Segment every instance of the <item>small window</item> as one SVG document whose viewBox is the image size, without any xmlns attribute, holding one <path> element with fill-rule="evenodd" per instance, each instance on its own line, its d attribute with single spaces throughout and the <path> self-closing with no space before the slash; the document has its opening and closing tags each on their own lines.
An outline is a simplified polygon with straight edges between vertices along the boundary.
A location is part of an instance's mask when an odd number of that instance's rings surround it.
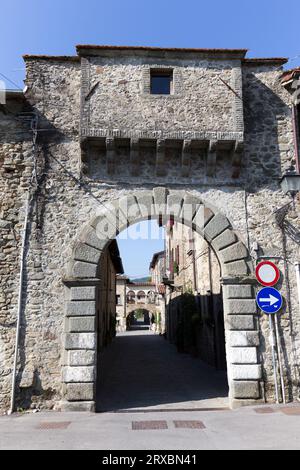
<svg viewBox="0 0 300 470">
<path fill-rule="evenodd" d="M 156 70 L 151 70 L 151 94 L 167 95 L 171 94 L 172 90 L 173 78 L 173 71 L 171 70 L 166 71 Z"/>
</svg>

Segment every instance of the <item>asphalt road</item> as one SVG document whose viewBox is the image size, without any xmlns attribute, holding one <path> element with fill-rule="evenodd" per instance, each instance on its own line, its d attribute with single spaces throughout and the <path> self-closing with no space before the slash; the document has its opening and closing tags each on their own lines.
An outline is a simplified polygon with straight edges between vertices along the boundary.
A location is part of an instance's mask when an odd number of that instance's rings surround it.
<svg viewBox="0 0 300 470">
<path fill-rule="evenodd" d="M 0 417 L 0 449 L 63 449 L 78 450 L 82 449 L 109 450 L 160 450 L 273 449 L 300 449 L 300 403 L 286 406 L 273 406 L 247 407 L 234 410 L 228 410 L 226 375 L 185 354 L 178 354 L 175 347 L 162 338 L 146 330 L 137 330 L 119 335 L 100 357 L 100 380 L 98 398 L 99 413 L 51 412 L 25 413 Z"/>
<path fill-rule="evenodd" d="M 232 411 L 208 411 L 128 413 L 103 413 L 99 414 L 46 412 L 41 413 L 4 416 L 0 418 L 0 449 L 58 449 L 79 450 L 83 449 L 106 450 L 192 450 L 243 449 L 300 449 L 300 407 L 274 407 L 270 408 L 266 407 L 254 408 L 243 408 Z M 261 413 L 265 409 L 268 413 Z"/>
<path fill-rule="evenodd" d="M 162 337 L 155 334 L 150 331 L 138 328 L 138 329 L 119 334 L 100 356 L 98 375 L 100 379 L 97 401 L 98 411 L 135 410 L 182 409 L 217 408 L 228 407 L 228 387 L 226 373 L 222 371 L 217 371 L 197 358 L 192 357 L 188 354 L 179 354 L 175 346 L 171 344 Z"/>
</svg>

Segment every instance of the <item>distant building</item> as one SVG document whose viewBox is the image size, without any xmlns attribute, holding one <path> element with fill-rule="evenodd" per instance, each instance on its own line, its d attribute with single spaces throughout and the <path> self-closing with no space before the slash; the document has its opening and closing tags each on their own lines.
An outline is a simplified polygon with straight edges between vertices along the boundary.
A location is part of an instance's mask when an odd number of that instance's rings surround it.
<svg viewBox="0 0 300 470">
<path fill-rule="evenodd" d="M 164 298 L 162 290 L 160 287 L 160 292 L 156 289 L 156 285 L 152 282 L 134 282 L 125 276 L 117 276 L 116 284 L 117 288 L 117 304 L 116 308 L 117 314 L 117 331 L 125 331 L 130 322 L 130 318 L 138 311 L 144 313 L 145 322 L 153 325 L 152 329 L 161 334 L 163 325 L 162 324 L 162 318 L 164 321 Z"/>
<path fill-rule="evenodd" d="M 150 264 L 150 269 L 149 267 L 152 282 L 156 285 L 156 288 L 163 283 L 163 278 L 165 274 L 165 251 L 161 251 L 154 254 Z"/>
<path fill-rule="evenodd" d="M 117 322 L 116 327 L 117 331 L 126 331 L 126 308 L 127 304 L 126 299 L 126 289 L 129 282 L 129 278 L 124 275 L 117 275 L 116 278 L 116 318 Z"/>
</svg>

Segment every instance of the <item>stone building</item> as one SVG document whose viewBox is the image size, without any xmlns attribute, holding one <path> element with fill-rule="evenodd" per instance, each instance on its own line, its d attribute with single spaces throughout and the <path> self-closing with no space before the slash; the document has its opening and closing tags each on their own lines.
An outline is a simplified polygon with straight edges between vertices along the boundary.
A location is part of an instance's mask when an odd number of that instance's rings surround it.
<svg viewBox="0 0 300 470">
<path fill-rule="evenodd" d="M 162 316 L 164 319 L 164 300 L 163 296 L 156 287 L 155 283 L 151 282 L 137 282 L 131 281 L 127 276 L 117 276 L 117 311 L 118 331 L 126 331 L 134 314 L 139 310 L 139 313 L 143 312 L 145 321 L 148 325 L 152 319 L 156 326 L 155 331 L 161 332 Z"/>
<path fill-rule="evenodd" d="M 154 253 L 154 254 L 150 263 L 149 272 L 150 270 L 151 279 L 154 284 L 155 284 L 157 292 L 159 288 L 159 286 L 163 284 L 163 279 L 165 275 L 166 270 L 165 261 L 165 251 L 161 251 L 161 252 Z"/>
<path fill-rule="evenodd" d="M 84 410 L 94 410 L 97 378 L 97 330 L 93 321 L 85 322 L 86 317 L 92 319 L 100 314 L 99 284 L 104 268 L 104 250 L 118 233 L 129 225 L 150 218 L 171 218 L 188 226 L 204 238 L 217 257 L 220 268 L 224 314 L 229 395 L 231 406 L 275 400 L 268 318 L 257 310 L 255 297 L 258 287 L 254 274 L 256 262 L 262 255 L 276 261 L 282 273 L 279 287 L 285 299 L 279 326 L 281 347 L 283 352 L 285 390 L 289 400 L 299 399 L 300 320 L 295 263 L 299 263 L 299 198 L 282 191 L 281 178 L 289 169 L 299 174 L 299 157 L 295 144 L 300 139 L 295 120 L 293 93 L 282 84 L 284 58 L 255 59 L 246 57 L 247 50 L 150 48 L 80 45 L 75 56 L 25 56 L 26 71 L 25 92 L 10 93 L 0 111 L 0 280 L 0 407 L 2 411 L 23 406 Z"/>
<path fill-rule="evenodd" d="M 127 305 L 126 300 L 126 289 L 129 279 L 126 275 L 117 275 L 116 280 L 116 303 L 117 325 L 117 331 L 119 332 L 126 331 L 126 318 L 127 314 L 126 313 L 127 309 L 126 308 Z"/>
<path fill-rule="evenodd" d="M 219 262 L 210 245 L 197 233 L 190 228 L 180 223 L 170 220 L 166 226 L 166 276 L 165 283 L 167 287 L 166 293 L 167 325 L 168 338 L 181 349 L 198 355 L 203 360 L 219 369 L 226 369 L 226 362 L 224 328 L 224 317 L 221 287 L 221 274 Z M 189 310 L 186 306 L 187 302 L 192 305 Z M 178 334 L 182 334 L 182 338 L 178 338 Z M 177 344 L 181 342 L 190 344 Z M 189 325 L 192 331 L 188 331 Z"/>
<path fill-rule="evenodd" d="M 157 302 L 156 302 L 159 307 L 157 311 L 159 315 L 159 327 L 158 331 L 162 334 L 166 333 L 166 321 L 165 314 L 166 300 L 165 295 L 166 291 L 164 283 L 164 279 L 166 271 L 166 255 L 165 251 L 161 251 L 154 254 L 150 263 L 149 269 L 151 276 L 152 281 L 155 285 L 156 294 Z"/>
</svg>

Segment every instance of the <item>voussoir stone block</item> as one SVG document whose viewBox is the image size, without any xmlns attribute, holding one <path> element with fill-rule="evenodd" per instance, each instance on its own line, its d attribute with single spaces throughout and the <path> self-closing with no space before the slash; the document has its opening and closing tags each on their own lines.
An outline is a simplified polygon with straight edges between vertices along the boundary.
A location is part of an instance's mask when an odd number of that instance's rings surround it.
<svg viewBox="0 0 300 470">
<path fill-rule="evenodd" d="M 97 235 L 96 229 L 92 227 L 88 227 L 90 228 L 82 234 L 81 237 L 81 241 L 99 250 L 100 251 L 102 251 L 105 246 L 104 244 L 103 246 L 103 239 Z"/>
<path fill-rule="evenodd" d="M 204 232 L 204 236 L 206 240 L 210 242 L 224 231 L 230 226 L 229 222 L 227 218 L 221 214 L 216 214 L 208 223 L 205 227 Z"/>
<path fill-rule="evenodd" d="M 75 260 L 98 264 L 102 252 L 97 249 L 85 244 L 85 243 L 80 242 L 82 243 L 78 243 L 74 251 L 74 258 Z"/>
<path fill-rule="evenodd" d="M 163 216 L 166 212 L 167 202 L 167 197 L 169 193 L 168 189 L 163 187 L 158 187 L 153 189 L 153 191 L 154 201 L 156 214 L 163 214 Z"/>
<path fill-rule="evenodd" d="M 148 191 L 138 194 L 136 198 L 139 205 L 140 212 L 142 217 L 145 218 L 149 218 L 153 217 L 155 213 L 154 208 L 154 200 L 152 192 Z"/>
<path fill-rule="evenodd" d="M 73 266 L 72 271 L 72 276 L 76 278 L 93 278 L 97 277 L 98 264 L 87 263 L 80 261 L 76 261 Z"/>
<path fill-rule="evenodd" d="M 233 381 L 231 385 L 232 387 L 231 392 L 234 398 L 239 399 L 259 399 L 260 397 L 260 393 L 259 382 L 257 381 Z"/>
<path fill-rule="evenodd" d="M 71 317 L 69 321 L 69 331 L 72 332 L 91 332 L 95 331 L 95 316 L 91 317 L 86 316 L 88 317 Z"/>
<path fill-rule="evenodd" d="M 72 301 L 67 303 L 67 307 L 66 310 L 67 316 L 91 316 L 95 315 L 96 311 L 96 305 L 95 301 Z"/>
<path fill-rule="evenodd" d="M 233 244 L 237 241 L 237 237 L 233 231 L 228 229 L 226 229 L 223 233 L 218 236 L 211 242 L 214 249 L 217 251 L 221 250 L 228 247 Z"/>
<path fill-rule="evenodd" d="M 83 300 L 95 300 L 96 298 L 96 287 L 92 286 L 82 286 L 78 287 L 71 287 L 70 292 L 70 296 L 71 300 L 78 300 L 76 301 Z"/>
<path fill-rule="evenodd" d="M 226 299 L 224 302 L 224 312 L 226 315 L 237 314 L 256 314 L 257 312 L 256 301 L 253 299 Z"/>
<path fill-rule="evenodd" d="M 204 236 L 204 228 L 209 221 L 214 217 L 214 213 L 208 208 L 203 205 L 200 205 L 193 219 L 192 224 L 195 228 L 197 232 Z"/>
<path fill-rule="evenodd" d="M 184 199 L 182 211 L 182 217 L 186 217 L 189 221 L 193 220 L 194 217 L 200 206 L 203 205 L 201 199 L 198 197 L 191 194 L 185 194 Z"/>
<path fill-rule="evenodd" d="M 245 285 L 240 284 L 236 285 L 224 285 L 223 288 L 224 295 L 226 299 L 234 299 L 253 298 L 253 289 L 251 285 Z"/>
<path fill-rule="evenodd" d="M 256 347 L 236 347 L 234 348 L 229 348 L 228 353 L 228 359 L 230 363 L 235 364 L 257 364 L 258 360 L 257 359 L 257 351 Z"/>
<path fill-rule="evenodd" d="M 96 360 L 96 356 L 95 351 L 91 350 L 70 350 L 72 351 L 68 351 L 68 364 L 71 366 L 85 366 L 94 365 Z"/>
<path fill-rule="evenodd" d="M 230 366 L 231 370 L 231 378 L 234 380 L 260 380 L 262 376 L 262 374 L 261 365 L 257 364 L 253 365 L 254 364 L 245 364 L 239 365 L 233 364 Z"/>
<path fill-rule="evenodd" d="M 171 214 L 178 218 L 180 217 L 182 210 L 182 209 L 184 194 L 184 193 L 179 191 L 177 192 L 171 192 L 167 197 L 167 214 L 171 215 Z"/>
<path fill-rule="evenodd" d="M 120 209 L 126 218 L 127 220 L 126 226 L 136 222 L 141 216 L 140 209 L 136 199 L 134 195 L 130 195 L 124 197 L 120 199 L 119 204 Z M 119 227 L 122 228 L 122 229 L 127 227 Z"/>
<path fill-rule="evenodd" d="M 229 330 L 254 330 L 255 328 L 254 318 L 253 315 L 232 315 L 228 316 L 225 320 L 226 326 Z"/>
<path fill-rule="evenodd" d="M 224 263 L 229 262 L 231 262 L 243 259 L 248 257 L 248 251 L 244 244 L 241 242 L 239 242 L 235 244 L 228 247 L 224 249 L 219 252 L 219 255 Z"/>
<path fill-rule="evenodd" d="M 96 234 L 99 240 L 99 244 L 98 245 L 101 250 L 104 250 L 106 242 L 115 237 L 118 233 L 118 210 L 111 211 L 107 210 L 107 211 L 99 215 L 93 220 L 92 225 L 96 232 Z M 102 247 L 104 242 L 104 249 Z"/>
<path fill-rule="evenodd" d="M 72 367 L 68 366 L 63 368 L 62 380 L 66 383 L 74 383 L 89 382 L 93 382 L 95 379 L 95 368 L 94 366 L 76 367 Z"/>
<path fill-rule="evenodd" d="M 259 333 L 256 331 L 228 331 L 226 337 L 227 335 L 227 341 L 229 346 L 232 347 L 240 347 L 249 346 L 247 347 L 255 346 L 259 346 Z"/>
<path fill-rule="evenodd" d="M 83 333 L 67 333 L 65 336 L 65 349 L 68 350 L 78 350 L 82 349 L 87 350 L 94 350 L 96 347 L 96 334 L 94 333 L 85 333 L 81 332 Z"/>
</svg>

